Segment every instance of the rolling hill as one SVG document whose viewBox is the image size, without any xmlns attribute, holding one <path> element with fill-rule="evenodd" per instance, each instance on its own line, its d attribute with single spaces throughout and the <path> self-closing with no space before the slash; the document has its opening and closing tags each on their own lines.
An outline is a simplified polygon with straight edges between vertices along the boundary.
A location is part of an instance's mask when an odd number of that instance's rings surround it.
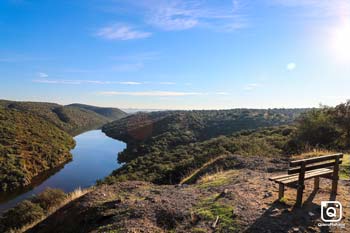
<svg viewBox="0 0 350 233">
<path fill-rule="evenodd" d="M 119 119 L 127 114 L 118 109 L 112 108 L 100 108 L 86 105 L 64 106 L 53 103 L 27 102 L 20 102 L 4 100 L 0 100 L 0 192 L 12 190 L 28 185 L 34 177 L 45 171 L 59 166 L 72 159 L 70 151 L 75 145 L 73 136 L 85 131 L 102 127 L 102 125 L 114 119 Z"/>
</svg>

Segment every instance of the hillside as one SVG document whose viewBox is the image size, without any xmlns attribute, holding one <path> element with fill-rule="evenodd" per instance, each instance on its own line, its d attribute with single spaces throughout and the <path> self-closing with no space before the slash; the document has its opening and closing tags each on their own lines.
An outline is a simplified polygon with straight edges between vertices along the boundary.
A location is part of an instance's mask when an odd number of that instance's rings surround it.
<svg viewBox="0 0 350 233">
<path fill-rule="evenodd" d="M 103 116 L 111 121 L 120 119 L 127 116 L 127 114 L 123 111 L 117 108 L 102 107 L 98 107 L 89 105 L 79 104 L 71 104 L 66 106 L 80 108 L 80 109 L 84 109 L 95 112 L 96 113 Z"/>
<path fill-rule="evenodd" d="M 47 170 L 57 167 L 72 159 L 70 151 L 75 145 L 72 135 L 73 136 L 87 130 L 95 129 L 100 127 L 113 119 L 118 119 L 126 115 L 126 114 L 118 109 L 106 108 L 104 109 L 86 105 L 68 106 L 63 106 L 53 103 L 27 102 L 20 102 L 0 100 L 0 176 L 0 191 L 7 191 L 16 189 L 30 184 L 32 178 Z M 90 110 L 85 108 L 92 108 Z"/>
<path fill-rule="evenodd" d="M 0 186 L 0 191 L 7 191 L 28 185 L 33 177 L 46 170 L 54 168 L 63 163 L 68 161 L 72 158 L 70 151 L 75 145 L 73 138 L 68 134 L 58 128 L 52 123 L 29 112 L 24 112 L 14 109 L 0 108 Z"/>
<path fill-rule="evenodd" d="M 291 124 L 298 115 L 305 110 L 300 109 L 292 110 L 285 109 L 265 110 L 256 110 L 239 109 L 235 110 L 213 111 L 188 111 L 141 113 L 108 124 L 103 127 L 103 131 L 109 136 L 127 142 L 127 149 L 119 154 L 118 160 L 126 163 L 123 167 L 117 170 L 105 180 L 108 184 L 118 180 L 144 180 L 162 184 L 176 184 L 185 176 L 212 159 L 224 154 L 231 154 L 235 153 L 261 155 L 278 155 L 284 153 L 284 144 L 289 140 L 294 128 L 289 126 L 277 127 L 279 125 Z M 256 132 L 250 130 L 264 127 L 272 127 Z M 253 146 L 248 145 L 253 141 Z"/>
<path fill-rule="evenodd" d="M 127 114 L 118 109 L 107 108 L 103 111 L 101 111 L 96 107 L 85 105 L 80 105 L 86 107 L 74 106 L 64 106 L 53 103 L 33 102 L 20 102 L 14 101 L 0 100 L 0 105 L 6 108 L 10 109 L 14 109 L 22 111 L 29 112 L 33 113 L 49 121 L 55 125 L 59 128 L 71 134 L 72 135 L 76 135 L 84 131 L 95 128 L 99 128 L 104 124 L 112 120 L 119 119 Z M 104 113 L 109 112 L 113 112 L 113 115 L 103 114 L 98 113 L 100 112 Z M 87 109 L 89 108 L 93 110 Z"/>
<path fill-rule="evenodd" d="M 260 233 L 283 232 L 348 232 L 337 228 L 331 229 L 317 227 L 320 222 L 320 201 L 329 199 L 330 181 L 321 178 L 321 188 L 317 193 L 313 192 L 313 180 L 307 180 L 306 185 L 304 206 L 300 209 L 292 208 L 295 201 L 295 190 L 287 188 L 284 199 L 278 200 L 278 186 L 267 178 L 272 176 L 286 172 L 289 160 L 329 153 L 334 153 L 330 149 L 345 151 L 350 149 L 348 134 L 347 113 L 341 118 L 341 110 L 348 105 L 342 104 L 335 108 L 317 109 L 307 111 L 301 114 L 302 110 L 290 115 L 280 115 L 284 110 L 268 114 L 266 110 L 257 110 L 263 113 L 263 118 L 253 110 L 244 110 L 250 113 L 234 119 L 229 112 L 217 112 L 215 117 L 211 118 L 212 111 L 186 112 L 182 111 L 170 112 L 159 112 L 130 116 L 106 125 L 103 130 L 114 137 L 128 142 L 128 148 L 119 155 L 119 160 L 126 163 L 81 197 L 66 204 L 59 205 L 58 210 L 51 214 L 48 210 L 39 206 L 34 199 L 20 204 L 5 215 L 0 221 L 5 229 L 10 229 L 19 224 L 28 232 L 187 232 L 199 233 L 206 232 L 247 232 Z M 346 155 L 340 170 L 339 192 L 336 199 L 343 203 L 349 203 L 349 155 Z M 344 222 L 350 224 L 348 216 L 349 206 L 344 204 Z M 14 216 L 20 216 L 22 212 L 27 213 L 21 222 L 13 222 Z M 245 120 L 250 122 L 253 127 L 243 128 Z M 336 133 L 337 137 L 329 137 Z M 225 118 L 219 118 L 223 113 Z M 305 151 L 309 153 L 296 154 Z M 214 126 L 220 124 L 219 129 Z"/>
<path fill-rule="evenodd" d="M 205 176 L 192 185 L 156 185 L 147 182 L 133 181 L 123 182 L 113 185 L 102 185 L 89 192 L 85 195 L 63 207 L 43 221 L 26 232 L 31 233 L 72 233 L 123 232 L 128 233 L 135 232 L 160 233 L 167 232 L 190 233 L 237 233 L 241 232 L 252 233 L 271 233 L 279 232 L 284 233 L 307 232 L 335 232 L 342 233 L 349 232 L 348 229 L 318 227 L 318 223 L 321 223 L 319 203 L 324 200 L 328 200 L 330 181 L 321 179 L 321 189 L 316 195 L 312 193 L 313 187 L 312 179 L 306 182 L 305 196 L 307 199 L 302 209 L 294 209 L 295 193 L 293 189 L 287 189 L 284 201 L 278 201 L 278 188 L 276 184 L 267 180 L 272 174 L 267 171 L 274 170 L 278 173 L 286 168 L 286 163 L 278 159 L 266 159 L 252 156 L 248 160 L 240 156 L 234 156 L 238 166 L 232 170 Z M 336 199 L 342 203 L 348 203 L 350 199 L 349 194 L 350 181 L 340 181 L 339 186 L 339 194 Z M 348 214 L 350 207 L 344 204 L 344 221 L 346 225 L 350 224 Z"/>
</svg>

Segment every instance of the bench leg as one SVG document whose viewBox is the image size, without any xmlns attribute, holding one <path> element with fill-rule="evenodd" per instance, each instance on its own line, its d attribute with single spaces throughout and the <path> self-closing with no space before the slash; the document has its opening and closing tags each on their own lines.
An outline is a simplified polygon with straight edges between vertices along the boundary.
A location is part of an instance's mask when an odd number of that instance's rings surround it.
<svg viewBox="0 0 350 233">
<path fill-rule="evenodd" d="M 314 180 L 314 190 L 318 190 L 319 188 L 320 177 L 315 177 Z"/>
<path fill-rule="evenodd" d="M 333 179 L 332 182 L 332 194 L 337 194 L 338 179 Z"/>
<path fill-rule="evenodd" d="M 279 187 L 279 200 L 284 197 L 284 184 L 281 184 L 280 182 Z"/>
<path fill-rule="evenodd" d="M 303 190 L 304 190 L 303 185 L 302 185 L 298 187 L 297 190 L 297 196 L 296 203 L 296 207 L 300 207 L 302 206 Z"/>
</svg>

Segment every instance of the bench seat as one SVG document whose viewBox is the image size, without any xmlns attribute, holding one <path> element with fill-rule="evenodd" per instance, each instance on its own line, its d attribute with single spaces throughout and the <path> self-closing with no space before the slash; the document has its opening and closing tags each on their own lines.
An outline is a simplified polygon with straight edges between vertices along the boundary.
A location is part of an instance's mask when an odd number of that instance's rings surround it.
<svg viewBox="0 0 350 233">
<path fill-rule="evenodd" d="M 277 183 L 285 184 L 285 185 L 297 182 L 299 177 L 299 174 L 295 174 L 291 175 L 285 174 L 286 175 L 281 175 L 273 177 L 270 177 L 269 180 L 274 181 Z M 330 175 L 334 172 L 333 171 L 332 169 L 322 168 L 323 169 L 318 169 L 305 172 L 305 180 L 307 179 L 311 179 L 311 178 L 323 176 Z"/>
</svg>

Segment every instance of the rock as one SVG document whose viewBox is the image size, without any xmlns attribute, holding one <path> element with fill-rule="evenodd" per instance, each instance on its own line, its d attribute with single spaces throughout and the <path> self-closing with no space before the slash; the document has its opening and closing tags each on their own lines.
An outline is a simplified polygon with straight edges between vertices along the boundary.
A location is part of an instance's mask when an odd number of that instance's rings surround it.
<svg viewBox="0 0 350 233">
<path fill-rule="evenodd" d="M 299 228 L 297 227 L 293 227 L 292 230 L 292 232 L 299 232 Z"/>
<path fill-rule="evenodd" d="M 272 196 L 272 193 L 271 192 L 267 192 L 264 194 L 264 198 L 267 198 Z"/>
<path fill-rule="evenodd" d="M 274 214 L 279 212 L 279 209 L 277 208 L 274 209 L 270 212 Z"/>
</svg>

